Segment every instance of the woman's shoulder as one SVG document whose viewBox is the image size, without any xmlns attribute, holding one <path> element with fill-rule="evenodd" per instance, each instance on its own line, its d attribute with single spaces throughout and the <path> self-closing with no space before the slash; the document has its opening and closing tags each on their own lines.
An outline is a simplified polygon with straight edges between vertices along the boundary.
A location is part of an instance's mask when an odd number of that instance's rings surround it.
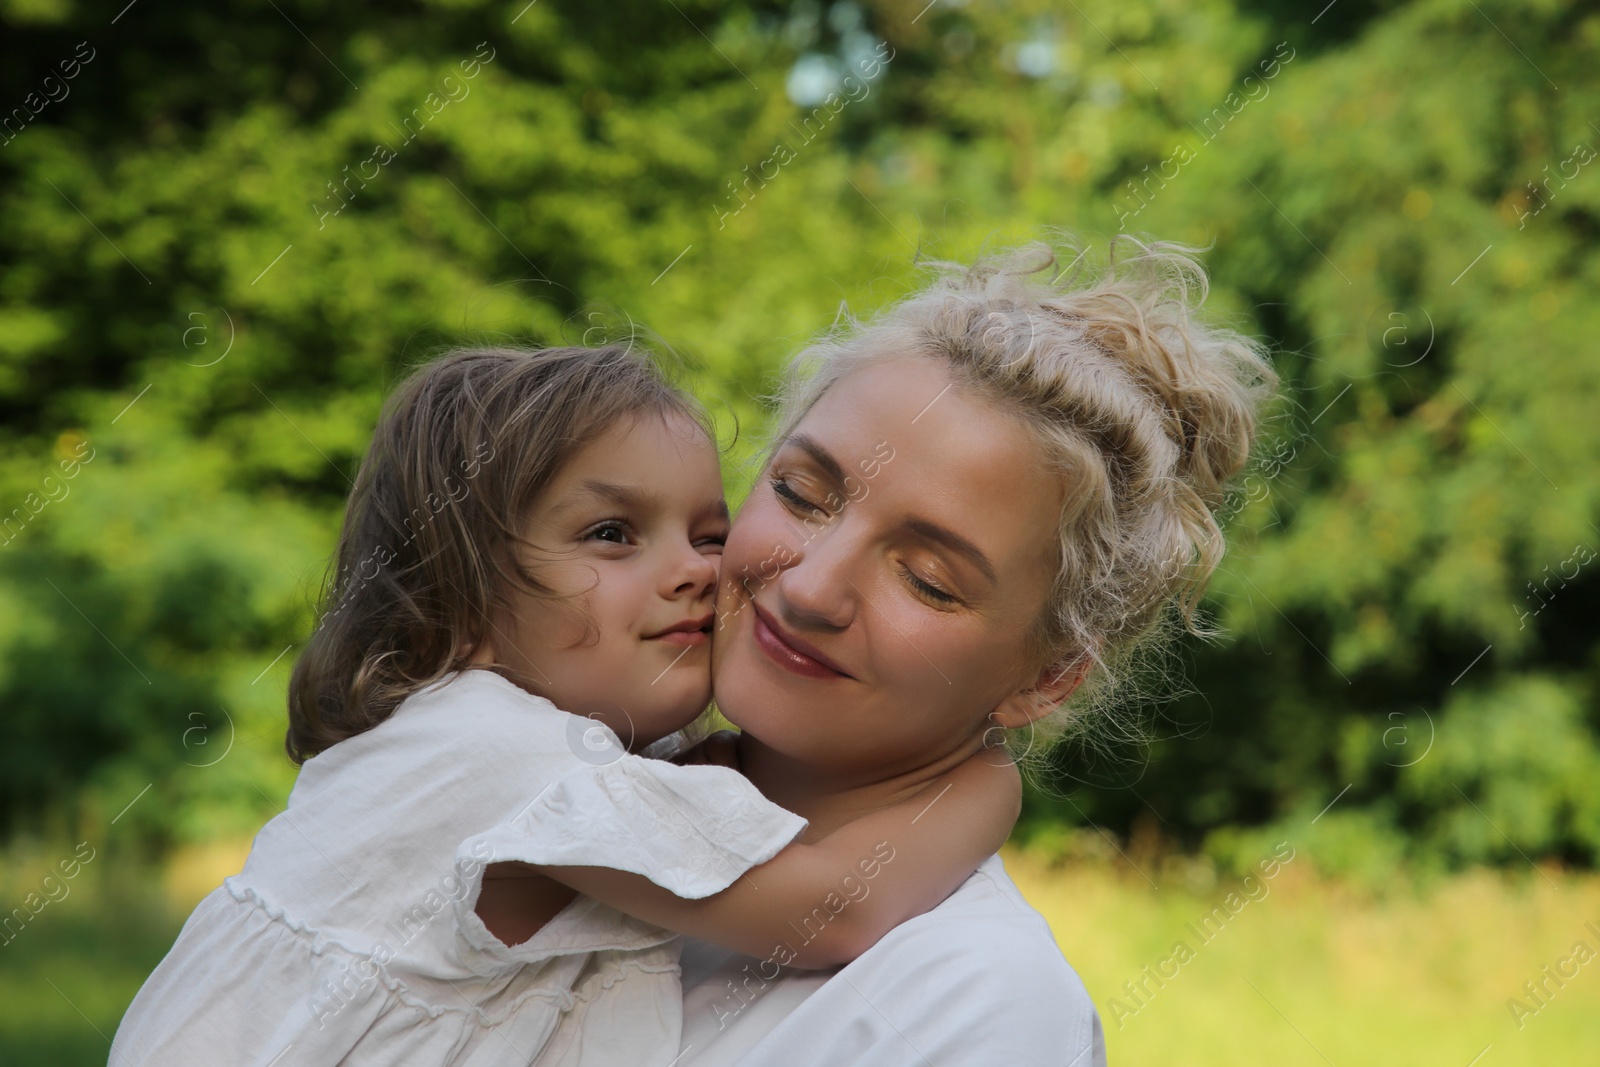
<svg viewBox="0 0 1600 1067">
<path fill-rule="evenodd" d="M 998 925 L 1014 925 L 1022 929 L 1049 928 L 1042 916 L 1029 905 L 1007 873 L 1000 855 L 996 854 L 985 860 L 961 886 L 938 906 L 917 919 L 932 922 L 968 922 L 979 916 L 991 919 Z"/>
<path fill-rule="evenodd" d="M 1068 997 L 1088 999 L 1082 982 L 1061 951 L 1046 920 L 1021 895 L 997 855 L 989 858 L 949 898 L 927 913 L 908 920 L 885 936 L 869 953 L 890 970 L 909 966 L 925 980 L 944 973 L 954 982 L 966 982 L 975 968 L 1006 976 L 1005 985 L 1047 986 Z"/>
<path fill-rule="evenodd" d="M 729 991 L 751 988 L 753 966 L 741 957 L 687 955 L 685 1043 L 702 1051 L 688 1062 L 698 1067 L 822 1067 L 826 1064 L 868 1062 L 885 1067 L 923 1067 L 930 1063 L 1072 1064 L 1076 1067 L 1105 1067 L 1103 1032 L 1093 1001 L 1057 946 L 1045 920 L 1022 899 L 997 857 L 991 857 L 953 894 L 933 910 L 902 923 L 850 964 L 818 983 L 819 972 L 784 972 L 772 992 L 759 985 L 755 1002 Z"/>
</svg>

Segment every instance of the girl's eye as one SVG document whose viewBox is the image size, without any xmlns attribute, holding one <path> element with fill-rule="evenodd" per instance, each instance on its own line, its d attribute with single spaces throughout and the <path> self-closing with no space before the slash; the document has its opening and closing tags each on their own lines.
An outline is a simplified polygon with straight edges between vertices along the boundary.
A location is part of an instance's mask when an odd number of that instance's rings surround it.
<svg viewBox="0 0 1600 1067">
<path fill-rule="evenodd" d="M 907 567 L 902 566 L 901 570 L 903 575 L 916 591 L 921 595 L 942 605 L 958 603 L 958 598 L 934 585 L 919 577 Z"/>
<path fill-rule="evenodd" d="M 776 477 L 770 480 L 774 493 L 795 509 L 810 514 L 822 512 L 822 508 L 803 497 L 792 487 L 786 479 L 780 477 Z"/>
<path fill-rule="evenodd" d="M 711 548 L 720 552 L 725 545 L 727 535 L 725 532 L 703 538 L 695 542 L 695 546 L 701 550 Z"/>
<path fill-rule="evenodd" d="M 581 540 L 623 545 L 629 543 L 629 530 L 626 523 L 619 520 L 607 520 L 592 527 L 582 535 Z"/>
</svg>

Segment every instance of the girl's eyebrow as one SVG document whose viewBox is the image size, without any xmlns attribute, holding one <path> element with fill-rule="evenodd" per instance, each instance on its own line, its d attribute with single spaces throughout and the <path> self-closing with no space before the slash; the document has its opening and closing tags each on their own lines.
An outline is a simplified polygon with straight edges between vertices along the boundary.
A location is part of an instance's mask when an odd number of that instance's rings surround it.
<svg viewBox="0 0 1600 1067">
<path fill-rule="evenodd" d="M 585 496 L 602 500 L 627 510 L 642 513 L 665 509 L 665 499 L 661 494 L 642 488 L 590 479 L 580 483 L 576 492 L 550 509 L 551 514 L 561 514 L 579 507 L 581 499 Z M 697 517 L 709 515 L 727 521 L 731 515 L 725 499 L 719 498 L 697 511 Z"/>
<path fill-rule="evenodd" d="M 594 498 L 627 510 L 644 511 L 660 507 L 662 502 L 659 495 L 637 487 L 627 486 L 590 479 L 582 482 L 569 493 L 551 506 L 547 514 L 554 516 L 560 516 L 580 508 Z"/>
<path fill-rule="evenodd" d="M 580 490 L 588 494 L 629 509 L 645 510 L 660 506 L 662 499 L 659 494 L 640 488 L 593 480 L 585 480 L 579 485 Z"/>
</svg>

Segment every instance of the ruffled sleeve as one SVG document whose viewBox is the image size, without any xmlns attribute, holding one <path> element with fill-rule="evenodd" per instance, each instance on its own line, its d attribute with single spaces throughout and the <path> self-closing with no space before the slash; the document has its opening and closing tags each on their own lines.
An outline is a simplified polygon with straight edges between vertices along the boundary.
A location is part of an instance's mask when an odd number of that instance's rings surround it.
<svg viewBox="0 0 1600 1067">
<path fill-rule="evenodd" d="M 517 816 L 463 842 L 457 852 L 457 871 L 470 890 L 455 906 L 464 932 L 481 949 L 484 930 L 474 911 L 485 868 L 492 863 L 521 862 L 535 865 L 597 866 L 637 873 L 682 898 L 697 899 L 721 892 L 751 868 L 769 860 L 805 830 L 808 821 L 768 801 L 747 779 L 732 769 L 711 765 L 683 766 L 627 754 L 612 762 L 576 771 L 549 785 Z M 642 937 L 653 928 L 614 912 L 622 927 L 607 932 L 597 920 L 607 909 L 582 897 L 514 953 L 520 958 L 607 947 L 629 947 L 668 936 Z M 586 936 L 573 939 L 581 924 Z"/>
</svg>

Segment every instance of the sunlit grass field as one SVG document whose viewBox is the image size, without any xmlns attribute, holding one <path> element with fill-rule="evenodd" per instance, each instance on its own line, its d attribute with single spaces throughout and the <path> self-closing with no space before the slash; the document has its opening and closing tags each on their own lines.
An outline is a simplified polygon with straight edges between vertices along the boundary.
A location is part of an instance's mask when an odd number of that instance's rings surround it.
<svg viewBox="0 0 1600 1067">
<path fill-rule="evenodd" d="M 1256 884 L 1256 900 L 1245 896 L 1238 878 L 1218 877 L 1209 892 L 1172 884 L 1209 880 L 1172 874 L 1181 862 L 1146 868 L 1160 888 L 1131 871 L 1097 867 L 1052 867 L 1013 851 L 1006 856 L 1008 869 L 1028 899 L 1045 915 L 1101 1012 L 1110 1063 L 1123 1067 L 1239 1065 L 1437 1065 L 1441 1067 L 1600 1064 L 1600 957 L 1584 965 L 1573 959 L 1576 941 L 1600 953 L 1600 940 L 1585 924 L 1600 928 L 1600 877 L 1554 872 L 1465 872 L 1421 886 L 1409 883 L 1366 889 L 1322 878 L 1302 858 Z M 1202 927 L 1201 921 L 1232 890 L 1238 911 Z M 1522 988 L 1529 980 L 1548 986 L 1540 1004 Z M 1571 978 L 1546 978 L 1541 968 L 1561 963 Z M 1528 1010 L 1515 1016 L 1506 1002 L 1518 996 Z M 1193 953 L 1184 963 L 1173 947 L 1181 940 Z M 1137 1001 L 1123 986 L 1134 982 Z"/>
<path fill-rule="evenodd" d="M 1600 1063 L 1600 957 L 1580 965 L 1574 957 L 1575 942 L 1600 951 L 1600 940 L 1584 924 L 1600 925 L 1600 876 L 1541 872 L 1468 872 L 1422 885 L 1410 882 L 1363 888 L 1322 877 L 1301 857 L 1244 891 L 1239 880 L 1178 857 L 1140 863 L 1144 872 L 1099 862 L 1055 865 L 1024 849 L 1006 852 L 1007 867 L 1025 894 L 1045 915 L 1101 1011 L 1111 1063 L 1120 1067 L 1184 1065 L 1429 1065 L 1475 1067 Z M 0 949 L 0 1063 L 20 1065 L 104 1064 L 119 1016 L 150 968 L 160 959 L 195 901 L 242 862 L 247 843 L 183 854 L 159 871 L 101 852 Z M 34 845 L 9 849 L 0 868 L 5 907 L 18 906 L 72 849 Z M 1541 971 L 1562 962 L 1570 976 L 1562 986 Z M 1522 988 L 1529 980 L 1546 984 L 1543 1006 Z M 1526 1006 L 1519 1027 L 1506 1001 L 1514 996 Z M 1124 982 L 1143 983 L 1135 1000 Z M 1191 953 L 1173 955 L 1180 940 Z"/>
</svg>

